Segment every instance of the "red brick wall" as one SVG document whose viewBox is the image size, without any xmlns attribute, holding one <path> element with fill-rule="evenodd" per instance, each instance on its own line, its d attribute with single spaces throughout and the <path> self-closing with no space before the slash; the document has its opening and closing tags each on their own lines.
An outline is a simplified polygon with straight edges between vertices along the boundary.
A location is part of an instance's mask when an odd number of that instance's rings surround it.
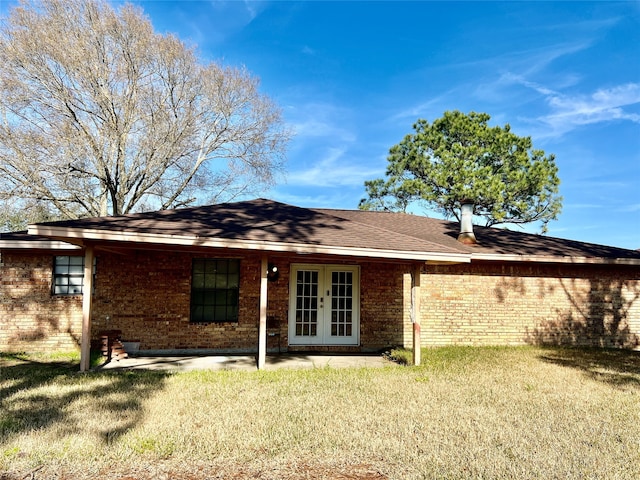
<svg viewBox="0 0 640 480">
<path fill-rule="evenodd" d="M 99 255 L 93 309 L 92 332 L 95 339 L 101 330 L 117 329 L 122 331 L 123 339 L 140 341 L 141 350 L 202 348 L 226 351 L 257 351 L 260 274 L 261 255 L 229 255 L 241 259 L 240 310 L 238 323 L 212 324 L 189 323 L 191 263 L 193 258 L 220 258 L 225 255 L 195 254 L 175 252 L 159 253 L 137 251 L 127 255 Z M 389 346 L 403 344 L 403 302 L 398 293 L 402 291 L 403 266 L 361 262 L 361 348 L 332 346 L 331 350 L 378 350 Z M 290 263 L 322 263 L 319 259 L 292 256 L 274 255 L 268 259 L 279 267 L 278 281 L 268 283 L 268 301 L 267 312 L 269 331 L 268 350 L 287 350 L 288 334 L 289 270 Z"/>
<path fill-rule="evenodd" d="M 132 251 L 128 254 L 118 255 L 98 253 L 95 295 L 93 302 L 92 335 L 94 340 L 102 330 L 121 329 L 123 341 L 140 341 L 140 350 L 190 349 L 213 349 L 223 351 L 254 351 L 257 346 L 258 311 L 260 281 L 259 276 L 260 256 L 227 255 L 241 260 L 239 322 L 202 324 L 189 322 L 192 258 L 222 258 L 226 255 L 194 254 L 180 252 L 156 252 Z"/>
<path fill-rule="evenodd" d="M 561 343 L 635 347 L 640 337 L 640 268 L 502 263 L 476 263 L 472 265 L 427 266 L 421 282 L 422 345 L 429 346 L 456 344 L 481 345 L 540 343 Z M 257 350 L 257 336 L 261 256 L 242 253 L 227 255 L 241 260 L 240 310 L 239 323 L 195 324 L 189 322 L 191 265 L 193 258 L 221 258 L 222 254 L 132 251 L 121 254 L 98 251 L 91 336 L 97 340 L 100 330 L 121 329 L 123 340 L 139 340 L 143 350 L 203 348 L 231 352 L 252 352 Z M 0 351 L 35 351 L 78 348 L 81 329 L 81 297 L 54 297 L 50 295 L 53 254 L 3 251 L 0 273 Z M 346 351 L 374 351 L 398 345 L 412 346 L 408 265 L 349 260 L 346 264 L 360 264 L 361 288 L 360 348 L 331 348 Z M 287 349 L 289 285 L 289 264 L 294 263 L 323 263 L 323 257 L 272 255 L 268 259 L 279 267 L 280 279 L 269 283 L 267 312 L 269 329 L 268 350 Z"/>
<path fill-rule="evenodd" d="M 406 313 L 402 295 L 399 293 L 403 291 L 403 273 L 409 270 L 409 266 L 403 264 L 363 263 L 361 267 L 361 343 L 367 350 L 374 351 L 383 349 L 393 346 L 402 346 L 411 331 L 411 325 L 406 323 L 405 318 Z"/>
<path fill-rule="evenodd" d="M 24 351 L 37 352 L 78 349 L 81 335 L 82 311 L 82 296 L 51 296 L 51 289 L 53 262 L 53 254 L 13 251 L 3 251 L 0 266 L 0 351 L 17 352 Z"/>
<path fill-rule="evenodd" d="M 457 344 L 474 345 L 562 344 L 577 345 L 637 347 L 640 343 L 640 267 L 618 266 L 522 264 L 510 263 L 478 263 L 470 265 L 442 266 L 427 266 L 427 274 L 422 276 L 421 304 L 422 322 L 422 345 L 429 346 Z"/>
</svg>

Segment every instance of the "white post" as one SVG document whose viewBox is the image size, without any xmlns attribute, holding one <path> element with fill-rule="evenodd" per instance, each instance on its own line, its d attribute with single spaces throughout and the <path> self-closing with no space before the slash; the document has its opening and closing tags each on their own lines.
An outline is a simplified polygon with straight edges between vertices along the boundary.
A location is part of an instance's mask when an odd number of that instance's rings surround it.
<svg viewBox="0 0 640 480">
<path fill-rule="evenodd" d="M 82 314 L 83 314 L 82 323 L 81 344 L 80 371 L 87 371 L 90 367 L 91 324 L 92 301 L 93 279 L 94 247 L 89 245 L 85 247 L 83 287 Z"/>
<path fill-rule="evenodd" d="M 416 264 L 412 271 L 411 278 L 412 282 L 411 289 L 411 316 L 413 328 L 413 362 L 415 366 L 420 365 L 421 359 L 421 326 L 420 303 L 421 264 Z"/>
<path fill-rule="evenodd" d="M 259 327 L 258 355 L 257 366 L 258 369 L 264 369 L 266 364 L 267 334 L 266 336 L 267 313 L 267 289 L 268 281 L 267 277 L 268 263 L 268 259 L 266 255 L 264 255 L 261 262 L 260 289 Z"/>
</svg>

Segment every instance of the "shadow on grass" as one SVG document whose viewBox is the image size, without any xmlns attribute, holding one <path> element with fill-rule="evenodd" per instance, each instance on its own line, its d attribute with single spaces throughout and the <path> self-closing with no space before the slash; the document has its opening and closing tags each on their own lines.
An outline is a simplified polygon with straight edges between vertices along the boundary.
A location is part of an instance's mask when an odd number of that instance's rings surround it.
<svg viewBox="0 0 640 480">
<path fill-rule="evenodd" d="M 0 445 L 5 444 L 20 433 L 55 427 L 61 434 L 87 434 L 96 436 L 106 443 L 112 442 L 135 426 L 143 417 L 143 401 L 153 393 L 162 389 L 168 374 L 160 372 L 100 372 L 78 373 L 79 361 L 49 361 L 27 356 L 0 353 Z M 107 420 L 96 431 L 88 432 L 88 418 L 96 414 L 94 410 L 110 413 Z"/>
<path fill-rule="evenodd" d="M 576 348 L 546 348 L 540 357 L 543 361 L 580 371 L 589 378 L 598 381 L 617 387 L 633 387 L 640 388 L 640 352 L 620 349 Z"/>
</svg>

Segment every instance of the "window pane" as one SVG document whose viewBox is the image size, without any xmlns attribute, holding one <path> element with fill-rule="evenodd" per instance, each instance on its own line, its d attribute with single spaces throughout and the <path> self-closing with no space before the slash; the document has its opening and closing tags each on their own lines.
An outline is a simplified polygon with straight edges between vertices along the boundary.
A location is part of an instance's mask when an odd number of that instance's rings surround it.
<svg viewBox="0 0 640 480">
<path fill-rule="evenodd" d="M 197 260 L 197 259 L 193 261 L 193 270 L 194 274 L 204 274 L 205 272 L 206 266 L 206 262 L 203 260 Z"/>
<path fill-rule="evenodd" d="M 84 264 L 84 257 L 80 256 L 70 256 L 69 259 L 69 265 L 72 266 L 83 266 Z"/>
<path fill-rule="evenodd" d="M 221 260 L 217 262 L 217 273 L 227 275 L 229 268 L 228 269 L 229 261 L 227 260 Z"/>
<path fill-rule="evenodd" d="M 216 278 L 215 274 L 213 274 L 207 273 L 204 277 L 204 287 L 208 289 L 215 289 L 216 287 Z"/>
<path fill-rule="evenodd" d="M 84 256 L 54 256 L 53 280 L 52 293 L 55 295 L 77 295 L 82 294 L 84 267 Z"/>
<path fill-rule="evenodd" d="M 227 278 L 228 278 L 226 273 L 220 274 L 222 273 L 217 273 L 215 276 L 215 288 L 221 288 L 226 289 L 228 285 L 228 283 Z"/>
<path fill-rule="evenodd" d="M 193 306 L 192 309 L 192 316 L 191 314 L 192 321 L 199 321 L 197 322 L 203 321 L 203 310 L 204 310 L 202 306 Z"/>
<path fill-rule="evenodd" d="M 198 288 L 196 289 L 204 288 L 204 278 L 205 278 L 204 274 L 195 273 L 195 272 L 194 271 L 192 284 L 193 288 Z"/>
<path fill-rule="evenodd" d="M 214 307 L 212 306 L 204 306 L 203 309 L 203 321 L 208 322 L 210 322 L 215 321 L 214 312 Z"/>
<path fill-rule="evenodd" d="M 200 322 L 237 322 L 239 307 L 239 259 L 193 259 L 191 304 L 192 302 L 192 316 L 191 321 Z M 202 314 L 198 315 L 199 310 L 194 307 L 202 307 Z"/>
<path fill-rule="evenodd" d="M 227 303 L 227 290 L 216 290 L 214 294 L 215 301 L 214 304 L 216 305 L 220 305 L 225 306 Z"/>
<path fill-rule="evenodd" d="M 222 305 L 223 306 L 216 306 L 215 309 L 215 321 L 220 321 L 225 322 L 223 321 L 228 321 L 226 314 L 226 306 Z"/>
<path fill-rule="evenodd" d="M 239 290 L 237 289 L 229 289 L 227 292 L 228 297 L 227 304 L 228 307 L 232 307 L 236 309 L 239 303 Z"/>
<path fill-rule="evenodd" d="M 239 288 L 239 275 L 237 272 L 235 273 L 230 272 L 227 280 L 227 284 L 228 288 L 235 288 L 235 289 Z"/>
<path fill-rule="evenodd" d="M 68 265 L 56 265 L 55 268 L 54 272 L 56 275 L 61 274 L 66 274 L 69 272 L 69 268 Z"/>
<path fill-rule="evenodd" d="M 215 290 L 204 290 L 203 292 L 204 296 L 203 305 L 208 306 L 214 306 L 216 303 L 216 294 Z"/>
</svg>

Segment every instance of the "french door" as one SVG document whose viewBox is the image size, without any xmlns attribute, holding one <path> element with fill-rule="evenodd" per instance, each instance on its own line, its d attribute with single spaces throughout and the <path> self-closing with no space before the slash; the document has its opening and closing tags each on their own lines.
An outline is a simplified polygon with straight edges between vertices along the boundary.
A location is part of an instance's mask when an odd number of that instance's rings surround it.
<svg viewBox="0 0 640 480">
<path fill-rule="evenodd" d="M 358 345 L 359 339 L 359 267 L 339 265 L 313 265 L 293 264 L 291 268 L 290 285 L 289 330 L 289 344 L 296 345 Z"/>
</svg>

